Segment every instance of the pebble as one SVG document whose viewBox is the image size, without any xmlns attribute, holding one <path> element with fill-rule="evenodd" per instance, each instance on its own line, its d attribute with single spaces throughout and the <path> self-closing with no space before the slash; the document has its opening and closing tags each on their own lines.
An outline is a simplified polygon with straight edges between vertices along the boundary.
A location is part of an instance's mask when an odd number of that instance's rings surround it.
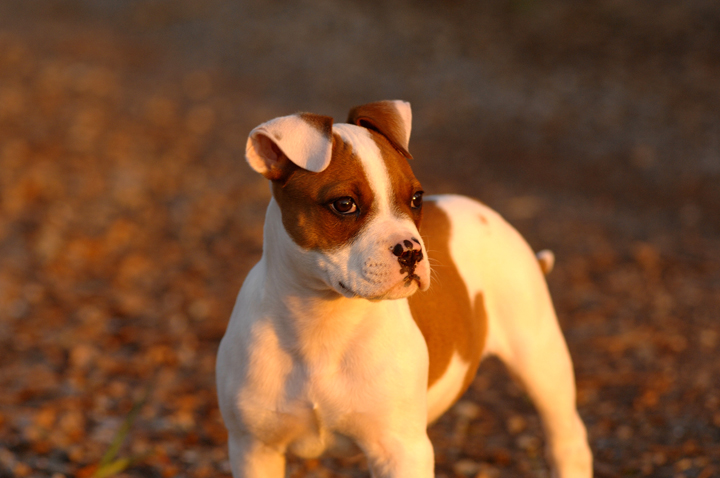
<svg viewBox="0 0 720 478">
<path fill-rule="evenodd" d="M 457 403 L 453 408 L 453 412 L 460 417 L 470 420 L 472 420 L 478 417 L 481 410 L 480 406 L 473 402 L 464 400 Z"/>
<path fill-rule="evenodd" d="M 474 461 L 467 459 L 462 459 L 453 464 L 453 470 L 456 474 L 464 476 L 475 476 L 480 469 L 480 464 Z"/>
</svg>

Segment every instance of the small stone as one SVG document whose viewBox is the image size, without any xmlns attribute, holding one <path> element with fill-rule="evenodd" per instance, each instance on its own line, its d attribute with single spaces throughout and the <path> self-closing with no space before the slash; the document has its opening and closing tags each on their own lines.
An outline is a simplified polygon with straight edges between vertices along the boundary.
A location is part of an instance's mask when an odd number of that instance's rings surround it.
<svg viewBox="0 0 720 478">
<path fill-rule="evenodd" d="M 541 199 L 539 197 L 531 196 L 520 196 L 509 199 L 507 206 L 507 214 L 510 218 L 518 220 L 526 219 L 530 219 L 534 217 L 539 213 L 540 213 L 544 206 Z"/>
<path fill-rule="evenodd" d="M 480 464 L 480 470 L 475 476 L 475 478 L 498 478 L 500 475 L 500 470 L 490 465 L 484 464 Z"/>
<path fill-rule="evenodd" d="M 17 461 L 15 456 L 9 449 L 2 447 L 4 448 L 0 448 L 0 464 L 3 468 L 8 469 L 13 469 Z"/>
<path fill-rule="evenodd" d="M 674 467 L 677 472 L 683 472 L 688 470 L 693 467 L 692 459 L 688 458 L 684 458 L 675 463 Z"/>
<path fill-rule="evenodd" d="M 479 415 L 481 410 L 479 406 L 473 402 L 465 400 L 459 402 L 453 407 L 453 411 L 460 417 L 470 420 L 477 418 Z"/>
<path fill-rule="evenodd" d="M 480 469 L 480 464 L 471 460 L 467 459 L 463 459 L 456 462 L 453 466 L 453 470 L 456 474 L 466 476 L 475 476 Z"/>
<path fill-rule="evenodd" d="M 616 434 L 619 439 L 625 441 L 631 439 L 633 435 L 633 430 L 630 426 L 626 425 L 621 425 L 623 426 L 618 427 Z"/>
<path fill-rule="evenodd" d="M 518 447 L 522 449 L 527 452 L 533 452 L 539 449 L 540 445 L 540 440 L 538 437 L 528 434 L 523 434 L 518 437 L 516 441 Z"/>
<path fill-rule="evenodd" d="M 515 435 L 525 430 L 527 426 L 527 422 L 522 416 L 518 415 L 514 415 L 508 419 L 507 424 L 507 428 L 509 432 L 513 435 Z"/>
<path fill-rule="evenodd" d="M 24 477 L 29 475 L 32 473 L 32 469 L 26 464 L 24 463 L 18 462 L 14 464 L 13 470 L 14 476 L 19 477 Z"/>
<path fill-rule="evenodd" d="M 710 329 L 705 329 L 700 332 L 699 340 L 700 338 L 700 343 L 703 348 L 709 349 L 713 349 L 717 345 L 718 339 L 718 332 L 714 330 Z"/>
</svg>

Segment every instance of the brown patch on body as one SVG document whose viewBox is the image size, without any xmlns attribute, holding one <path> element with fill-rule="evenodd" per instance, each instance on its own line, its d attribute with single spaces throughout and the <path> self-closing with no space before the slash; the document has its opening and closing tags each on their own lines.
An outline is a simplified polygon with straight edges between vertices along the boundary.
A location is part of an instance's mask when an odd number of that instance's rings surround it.
<svg viewBox="0 0 720 478">
<path fill-rule="evenodd" d="M 481 361 L 487 335 L 488 319 L 483 292 L 478 292 L 475 297 L 473 310 L 475 327 L 473 327 L 472 336 L 478 341 L 471 344 L 473 347 L 473 352 L 470 356 L 470 365 L 466 373 L 462 389 L 458 395 L 458 399 L 469 387 L 474 379 Z"/>
<path fill-rule="evenodd" d="M 455 352 L 466 362 L 470 364 L 466 375 L 461 393 L 465 391 L 473 379 L 479 365 L 484 347 L 487 333 L 487 320 L 483 294 L 477 294 L 473 306 L 466 286 L 450 254 L 449 244 L 451 231 L 451 224 L 447 214 L 432 202 L 426 202 L 424 207 L 422 235 L 431 258 L 435 277 L 429 290 L 417 292 L 408 299 L 412 315 L 423 335 L 427 344 L 430 360 L 429 365 L 428 388 L 441 378 L 447 369 Z"/>
<path fill-rule="evenodd" d="M 374 214 L 374 195 L 359 160 L 356 156 L 351 145 L 344 142 L 339 135 L 333 135 L 333 143 L 332 158 L 328 167 L 322 172 L 311 172 L 298 167 L 289 162 L 286 167 L 290 168 L 282 181 L 273 181 L 272 186 L 273 195 L 280 206 L 283 224 L 286 230 L 295 243 L 305 249 L 331 250 L 348 243 L 362 228 Z M 356 214 L 342 216 L 333 212 L 330 206 L 334 199 L 350 196 L 356 202 L 358 210 Z"/>
</svg>

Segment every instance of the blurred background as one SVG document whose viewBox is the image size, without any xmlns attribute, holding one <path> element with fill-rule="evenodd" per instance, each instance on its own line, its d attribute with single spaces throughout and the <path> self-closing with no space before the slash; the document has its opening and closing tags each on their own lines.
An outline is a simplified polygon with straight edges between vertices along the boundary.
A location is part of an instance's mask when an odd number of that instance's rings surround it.
<svg viewBox="0 0 720 478">
<path fill-rule="evenodd" d="M 554 249 L 558 262 L 548 280 L 576 367 L 579 405 L 595 455 L 595 476 L 711 477 L 720 474 L 720 336 L 720 3 L 705 0 L 638 2 L 610 0 L 387 1 L 309 0 L 291 2 L 156 0 L 3 0 L 0 4 L 0 476 L 89 477 L 113 463 L 127 477 L 229 477 L 224 430 L 215 398 L 214 361 L 236 294 L 248 270 L 260 258 L 268 185 L 243 162 L 248 130 L 265 120 L 303 110 L 332 116 L 343 122 L 351 106 L 382 99 L 405 99 L 413 106 L 412 164 L 427 193 L 468 193 L 498 210 L 525 235 L 534 249 Z M 497 360 L 487 360 L 464 399 L 429 431 L 435 445 L 438 477 L 547 477 L 542 431 L 531 403 Z M 290 461 L 289 477 L 367 477 L 363 460 Z"/>
</svg>

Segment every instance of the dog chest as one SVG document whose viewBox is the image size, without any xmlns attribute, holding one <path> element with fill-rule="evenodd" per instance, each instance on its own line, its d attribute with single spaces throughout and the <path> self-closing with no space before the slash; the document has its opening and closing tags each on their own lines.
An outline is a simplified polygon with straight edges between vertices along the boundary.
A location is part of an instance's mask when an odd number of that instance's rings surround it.
<svg viewBox="0 0 720 478">
<path fill-rule="evenodd" d="M 360 442 L 369 435 L 411 414 L 425 415 L 424 401 L 416 398 L 425 393 L 426 383 L 427 352 L 421 335 L 411 318 L 406 301 L 381 301 L 374 303 L 358 299 L 351 302 L 370 309 L 361 314 L 350 307 L 352 317 L 338 315 L 331 318 L 334 324 L 343 323 L 347 326 L 334 331 L 317 324 L 290 333 L 298 342 L 291 348 L 284 348 L 287 338 L 280 335 L 290 327 L 280 331 L 269 322 L 258 321 L 251 327 L 250 340 L 245 347 L 245 369 L 236 385 L 235 406 L 241 427 L 267 444 L 303 457 L 314 457 L 326 452 L 343 455 L 354 454 L 357 450 L 350 442 Z M 292 317 L 295 326 L 305 318 Z M 412 406 L 399 406 L 395 404 L 413 402 Z M 349 327 L 351 319 L 355 321 L 354 327 Z"/>
</svg>

